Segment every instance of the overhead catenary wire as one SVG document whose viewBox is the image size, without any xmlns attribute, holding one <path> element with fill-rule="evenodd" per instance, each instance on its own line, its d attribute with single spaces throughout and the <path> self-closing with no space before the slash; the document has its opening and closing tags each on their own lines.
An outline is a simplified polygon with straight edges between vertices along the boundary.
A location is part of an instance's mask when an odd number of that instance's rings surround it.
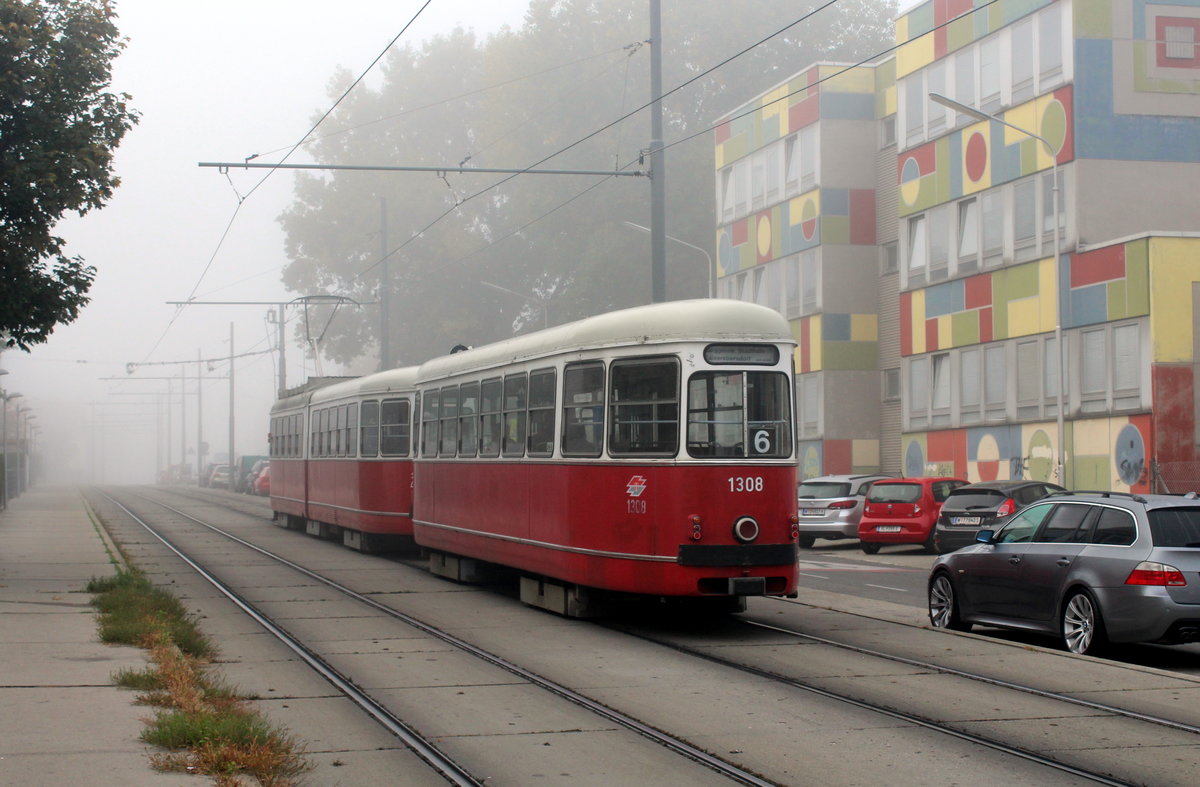
<svg viewBox="0 0 1200 787">
<path fill-rule="evenodd" d="M 519 233 L 530 226 L 546 218 L 590 192 L 612 178 L 605 178 L 591 185 L 537 217 L 526 222 L 515 229 L 488 241 L 477 248 L 457 258 L 453 262 L 459 262 L 483 251 Z M 808 90 L 852 70 L 892 53 L 909 42 L 896 44 L 872 54 L 855 63 L 817 80 L 802 90 Z M 676 140 L 664 144 L 664 149 L 669 149 L 711 132 L 723 124 L 755 113 L 761 110 L 764 106 L 757 106 L 739 114 L 735 115 Z M 986 3 L 935 26 L 918 38 L 928 35 L 957 21 L 962 18 L 995 4 L 998 0 L 988 0 Z M 770 102 L 771 104 L 786 100 L 800 91 L 793 91 Z M 665 93 L 664 97 L 695 81 L 695 77 L 687 82 Z M 734 55 L 709 71 L 729 62 L 749 50 L 744 50 L 738 55 Z M 625 169 L 633 165 L 636 160 L 632 160 L 622 165 L 618 164 L 618 169 Z M 634 114 L 647 106 L 646 104 L 629 114 Z M 777 35 L 792 26 L 790 25 L 771 36 Z"/>
<path fill-rule="evenodd" d="M 655 102 L 649 101 L 622 115 L 552 153 L 480 190 L 461 199 L 433 219 L 378 260 L 357 273 L 350 282 L 362 277 L 408 246 L 466 203 L 495 189 L 519 176 L 572 149 L 650 107 Z M 836 4 L 841 0 L 827 0 L 827 1 L 776 31 L 737 52 L 711 67 L 702 71 L 662 94 L 659 100 L 664 99 L 801 23 L 808 20 L 821 11 Z"/>
<path fill-rule="evenodd" d="M 426 0 L 403 27 L 299 140 L 292 146 L 278 163 L 284 163 L 333 112 L 366 76 L 421 15 L 433 0 Z M 244 202 L 277 170 L 271 169 L 244 195 L 237 194 L 238 200 L 233 212 L 213 251 L 186 300 L 191 300 L 207 275 L 213 263 L 223 246 Z M 159 337 L 145 357 L 150 357 L 159 346 L 182 312 L 183 307 L 179 306 Z"/>
</svg>

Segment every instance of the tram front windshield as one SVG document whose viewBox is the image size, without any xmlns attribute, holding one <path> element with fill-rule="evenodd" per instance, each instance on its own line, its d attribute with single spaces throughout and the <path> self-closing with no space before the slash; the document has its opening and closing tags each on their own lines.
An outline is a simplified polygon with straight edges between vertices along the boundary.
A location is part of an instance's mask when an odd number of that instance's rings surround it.
<svg viewBox="0 0 1200 787">
<path fill-rule="evenodd" d="M 791 455 L 792 441 L 790 395 L 787 375 L 775 372 L 730 371 L 705 371 L 692 375 L 688 384 L 687 448 L 690 456 L 701 458 L 728 457 L 761 458 L 785 458 Z"/>
</svg>

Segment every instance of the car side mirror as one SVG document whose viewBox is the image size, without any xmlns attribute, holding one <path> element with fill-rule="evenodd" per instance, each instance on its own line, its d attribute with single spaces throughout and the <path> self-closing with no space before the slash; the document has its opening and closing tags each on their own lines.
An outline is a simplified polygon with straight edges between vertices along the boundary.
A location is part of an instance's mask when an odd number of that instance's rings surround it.
<svg viewBox="0 0 1200 787">
<path fill-rule="evenodd" d="M 975 539 L 976 542 L 986 544 L 993 544 L 994 542 L 993 538 L 995 531 L 990 529 L 984 529 L 977 532 Z"/>
</svg>

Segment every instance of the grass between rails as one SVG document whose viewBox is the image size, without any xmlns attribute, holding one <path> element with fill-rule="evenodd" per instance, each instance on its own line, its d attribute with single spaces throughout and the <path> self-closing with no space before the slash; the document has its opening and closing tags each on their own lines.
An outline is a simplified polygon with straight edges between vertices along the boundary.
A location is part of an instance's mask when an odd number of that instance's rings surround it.
<svg viewBox="0 0 1200 787">
<path fill-rule="evenodd" d="M 292 784 L 312 767 L 295 741 L 247 706 L 244 698 L 207 674 L 205 667 L 216 654 L 215 648 L 175 596 L 153 586 L 143 574 L 136 570 L 119 570 L 114 577 L 92 580 L 85 589 L 97 595 L 93 602 L 100 613 L 100 639 L 105 642 L 135 645 L 147 649 L 152 664 L 143 670 L 121 670 L 113 676 L 117 685 L 141 691 L 138 701 L 159 708 L 141 736 L 148 743 L 172 750 L 168 753 L 152 755 L 153 765 L 160 770 L 210 774 L 218 785 L 240 785 L 242 775 L 251 775 L 262 785 L 281 787 Z"/>
</svg>

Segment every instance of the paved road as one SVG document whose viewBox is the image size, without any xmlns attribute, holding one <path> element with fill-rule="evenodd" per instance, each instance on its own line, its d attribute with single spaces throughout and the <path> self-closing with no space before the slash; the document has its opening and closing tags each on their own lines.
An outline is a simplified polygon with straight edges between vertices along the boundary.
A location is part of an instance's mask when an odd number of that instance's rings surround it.
<svg viewBox="0 0 1200 787">
<path fill-rule="evenodd" d="M 801 589 L 810 588 L 925 609 L 926 580 L 935 556 L 927 554 L 919 545 L 884 547 L 877 555 L 866 555 L 860 549 L 856 540 L 831 541 L 817 540 L 815 549 L 799 551 L 799 582 Z M 1132 645 L 1114 647 L 1108 657 L 1118 661 L 1193 675 L 1200 675 L 1200 643 L 1180 646 Z M 1047 639 L 1012 632 L 977 628 L 976 631 L 1011 641 L 1021 641 L 1046 645 Z"/>
</svg>

